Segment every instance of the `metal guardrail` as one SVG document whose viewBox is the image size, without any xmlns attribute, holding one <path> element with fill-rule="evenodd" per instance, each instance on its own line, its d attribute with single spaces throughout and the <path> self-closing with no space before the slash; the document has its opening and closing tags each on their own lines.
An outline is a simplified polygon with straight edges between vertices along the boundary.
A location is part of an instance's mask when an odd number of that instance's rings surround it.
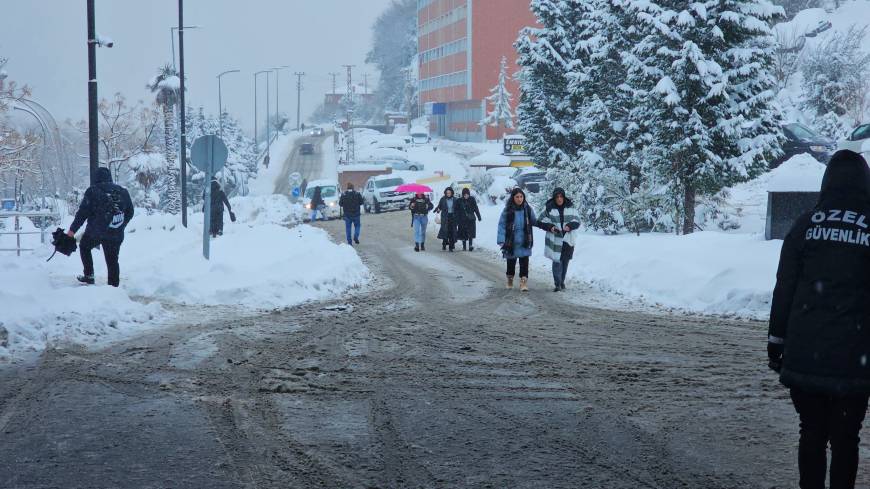
<svg viewBox="0 0 870 489">
<path fill-rule="evenodd" d="M 15 251 L 18 257 L 22 251 L 34 251 L 34 248 L 21 248 L 21 235 L 32 235 L 39 234 L 41 243 L 45 244 L 46 241 L 47 227 L 41 226 L 39 231 L 21 231 L 20 222 L 20 218 L 24 217 L 29 218 L 33 217 L 54 218 L 59 218 L 58 213 L 46 212 L 4 212 L 0 211 L 0 219 L 10 218 L 14 219 L 14 231 L 0 231 L 0 235 L 16 235 L 16 248 L 0 248 L 0 252 L 9 251 Z"/>
</svg>

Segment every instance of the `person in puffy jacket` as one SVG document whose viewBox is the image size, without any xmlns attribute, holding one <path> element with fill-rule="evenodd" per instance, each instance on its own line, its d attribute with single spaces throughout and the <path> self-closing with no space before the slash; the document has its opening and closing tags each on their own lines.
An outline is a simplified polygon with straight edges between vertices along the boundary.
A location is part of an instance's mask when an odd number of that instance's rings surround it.
<svg viewBox="0 0 870 489">
<path fill-rule="evenodd" d="M 434 208 L 433 204 L 425 194 L 421 193 L 416 193 L 415 197 L 410 201 L 409 206 L 412 216 L 412 226 L 414 230 L 415 248 L 415 252 L 425 251 L 425 238 L 428 221 L 428 213 Z"/>
<path fill-rule="evenodd" d="M 800 418 L 800 437 L 798 455 L 801 489 L 824 489 L 827 473 L 827 445 L 831 448 L 830 489 L 854 488 L 857 474 L 859 454 L 859 435 L 870 395 L 870 170 L 862 155 L 849 151 L 837 151 L 829 162 L 823 178 L 819 201 L 814 209 L 798 218 L 783 243 L 772 302 L 767 345 L 770 368 L 780 372 L 780 381 L 790 389 L 791 399 Z"/>
<path fill-rule="evenodd" d="M 554 279 L 554 293 L 566 289 L 565 281 L 569 263 L 573 256 L 575 241 L 574 233 L 580 226 L 580 215 L 570 199 L 566 197 L 563 188 L 556 187 L 552 194 L 552 198 L 546 202 L 544 211 L 538 220 L 536 225 L 547 233 L 545 239 L 545 256 L 552 261 L 552 271 Z"/>
<path fill-rule="evenodd" d="M 524 292 L 528 291 L 529 261 L 534 241 L 533 230 L 537 222 L 535 214 L 526 199 L 525 193 L 520 188 L 515 188 L 511 193 L 501 214 L 498 225 L 498 233 L 497 242 L 501 247 L 503 256 L 506 260 L 507 264 L 506 274 L 507 278 L 507 288 L 513 288 L 517 262 L 520 264 L 520 290 Z"/>
<path fill-rule="evenodd" d="M 80 254 L 83 265 L 83 274 L 77 277 L 78 281 L 87 284 L 95 284 L 92 250 L 98 246 L 102 247 L 108 271 L 108 285 L 119 287 L 120 279 L 119 254 L 126 226 L 133 217 L 134 210 L 130 196 L 126 189 L 113 183 L 110 169 L 101 167 L 96 170 L 95 183 L 86 190 L 77 212 L 67 234 L 72 238 L 86 221 L 87 225 L 79 244 Z"/>
</svg>

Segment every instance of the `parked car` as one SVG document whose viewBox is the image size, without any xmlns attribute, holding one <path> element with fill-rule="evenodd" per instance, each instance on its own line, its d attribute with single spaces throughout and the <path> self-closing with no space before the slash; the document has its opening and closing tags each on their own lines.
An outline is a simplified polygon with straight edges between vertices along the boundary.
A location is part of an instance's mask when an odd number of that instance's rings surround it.
<svg viewBox="0 0 870 489">
<path fill-rule="evenodd" d="M 838 149 L 846 149 L 861 153 L 865 153 L 865 157 L 870 157 L 870 124 L 863 124 L 854 129 L 850 135 L 844 140 L 839 142 Z"/>
<path fill-rule="evenodd" d="M 410 134 L 413 144 L 418 145 L 426 144 L 431 141 L 431 137 L 429 136 L 429 132 L 427 128 L 420 126 L 415 126 L 410 129 Z"/>
<path fill-rule="evenodd" d="M 306 209 L 311 210 L 311 200 L 317 187 L 321 188 L 321 196 L 326 206 L 323 210 L 323 216 L 328 219 L 332 219 L 340 217 L 340 208 L 338 204 L 340 193 L 338 189 L 338 182 L 334 180 L 324 179 L 320 180 L 313 180 L 307 183 L 302 203 Z M 310 217 L 307 212 L 304 218 L 307 219 Z"/>
<path fill-rule="evenodd" d="M 364 202 L 364 209 L 366 213 L 374 212 L 378 213 L 389 208 L 399 209 L 404 208 L 411 196 L 409 193 L 404 193 L 396 192 L 396 188 L 405 183 L 403 178 L 391 175 L 380 175 L 369 178 L 364 187 L 362 194 Z"/>
<path fill-rule="evenodd" d="M 782 129 L 786 139 L 782 147 L 784 153 L 769 166 L 775 168 L 790 158 L 798 154 L 806 153 L 812 156 L 821 163 L 826 164 L 835 150 L 836 146 L 835 142 L 817 133 L 803 124 L 797 123 L 791 123 L 783 126 Z"/>
<path fill-rule="evenodd" d="M 303 143 L 300 147 L 300 154 L 305 155 L 312 155 L 315 153 L 315 149 L 314 144 L 310 143 Z"/>
<path fill-rule="evenodd" d="M 455 194 L 460 196 L 463 189 L 468 188 L 472 193 L 473 196 L 475 193 L 472 180 L 456 180 L 451 182 L 449 186 L 453 189 Z"/>
<path fill-rule="evenodd" d="M 540 191 L 541 184 L 546 180 L 546 173 L 535 167 L 524 167 L 516 169 L 517 170 L 512 177 L 516 183 L 518 187 L 529 193 L 536 193 Z"/>
<path fill-rule="evenodd" d="M 425 169 L 425 165 L 419 162 L 396 158 L 386 158 L 382 161 L 393 168 L 393 170 L 402 171 L 422 171 Z"/>
</svg>

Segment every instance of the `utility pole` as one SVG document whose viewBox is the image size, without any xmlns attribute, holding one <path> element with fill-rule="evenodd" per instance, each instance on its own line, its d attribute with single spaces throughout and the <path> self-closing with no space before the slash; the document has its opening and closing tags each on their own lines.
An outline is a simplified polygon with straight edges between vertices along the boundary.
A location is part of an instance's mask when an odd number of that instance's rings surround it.
<svg viewBox="0 0 870 489">
<path fill-rule="evenodd" d="M 88 68 L 89 72 L 88 85 L 89 117 L 89 161 L 90 185 L 94 185 L 99 161 L 98 138 L 98 99 L 96 71 L 96 50 L 97 42 L 95 24 L 95 0 L 87 0 L 88 58 Z"/>
<path fill-rule="evenodd" d="M 302 81 L 302 77 L 306 75 L 303 71 L 294 73 L 297 77 L 297 132 L 301 127 L 301 91 L 303 90 Z"/>
<path fill-rule="evenodd" d="M 354 100 L 352 70 L 356 65 L 343 65 L 347 72 L 347 90 L 346 95 L 349 101 L 347 114 L 348 130 L 348 135 L 346 139 L 347 153 L 347 162 L 355 161 L 355 141 L 353 129 L 353 116 L 355 105 Z"/>
<path fill-rule="evenodd" d="M 340 73 L 332 72 L 328 74 L 328 75 L 332 77 L 332 96 L 336 95 L 337 85 L 337 77 Z"/>
<path fill-rule="evenodd" d="M 364 81 L 364 94 L 367 95 L 368 95 L 368 78 L 369 74 L 368 73 L 364 73 L 363 75 Z"/>
<path fill-rule="evenodd" d="M 187 228 L 187 200 L 186 177 L 186 121 L 185 117 L 186 113 L 185 99 L 184 38 L 183 9 L 183 0 L 178 0 L 178 20 L 180 84 L 180 145 L 181 189 L 182 225 Z M 209 186 L 209 181 L 205 183 Z"/>
<path fill-rule="evenodd" d="M 276 67 L 272 68 L 276 75 L 276 106 L 275 110 L 276 122 L 276 132 L 279 127 L 278 125 L 280 122 L 279 117 L 279 102 L 280 80 L 280 70 L 290 68 L 286 65 Z"/>
</svg>

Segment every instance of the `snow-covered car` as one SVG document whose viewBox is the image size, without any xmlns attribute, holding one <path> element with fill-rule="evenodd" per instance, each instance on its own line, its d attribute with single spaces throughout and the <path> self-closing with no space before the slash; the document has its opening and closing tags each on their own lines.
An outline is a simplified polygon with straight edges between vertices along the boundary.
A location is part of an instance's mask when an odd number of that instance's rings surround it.
<svg viewBox="0 0 870 489">
<path fill-rule="evenodd" d="M 518 168 L 512 177 L 518 186 L 526 192 L 529 193 L 536 193 L 540 191 L 541 184 L 546 180 L 546 173 L 535 167 L 521 167 L 523 168 Z"/>
<path fill-rule="evenodd" d="M 315 152 L 315 146 L 311 143 L 303 143 L 300 147 L 300 154 L 303 155 L 313 155 Z"/>
<path fill-rule="evenodd" d="M 782 147 L 783 151 L 782 155 L 771 163 L 771 168 L 775 168 L 795 155 L 805 153 L 809 154 L 821 163 L 826 165 L 836 147 L 835 142 L 817 133 L 805 125 L 797 123 L 790 123 L 782 126 L 782 130 L 786 139 Z"/>
<path fill-rule="evenodd" d="M 302 202 L 307 211 L 305 217 L 306 221 L 310 217 L 311 205 L 311 199 L 314 195 L 315 189 L 319 187 L 321 190 L 321 197 L 324 201 L 323 218 L 331 219 L 340 217 L 340 208 L 338 204 L 340 194 L 338 190 L 339 186 L 337 180 L 324 179 L 319 180 L 313 180 L 307 183 Z"/>
<path fill-rule="evenodd" d="M 426 144 L 431 141 L 431 137 L 429 135 L 429 131 L 425 127 L 419 126 L 413 126 L 410 131 L 410 135 L 413 145 L 419 145 Z"/>
<path fill-rule="evenodd" d="M 387 136 L 386 135 L 373 140 L 371 143 L 375 148 L 389 148 L 404 152 L 406 151 L 410 137 L 406 138 L 404 137 L 391 135 Z"/>
<path fill-rule="evenodd" d="M 460 195 L 463 189 L 467 188 L 471 191 L 472 195 L 476 195 L 473 186 L 473 182 L 470 180 L 455 180 L 450 183 L 449 187 L 453 189 L 456 195 Z"/>
<path fill-rule="evenodd" d="M 860 153 L 864 153 L 866 159 L 870 154 L 870 124 L 863 124 L 854 129 L 850 135 L 846 139 L 839 142 L 838 149 L 845 149 Z"/>
<path fill-rule="evenodd" d="M 494 175 L 492 183 L 490 185 L 487 193 L 490 200 L 493 204 L 503 201 L 507 198 L 512 190 L 518 186 L 516 182 L 512 177 L 501 175 Z"/>
<path fill-rule="evenodd" d="M 369 178 L 363 189 L 362 195 L 364 202 L 364 209 L 366 213 L 374 212 L 378 213 L 386 209 L 400 209 L 405 207 L 411 197 L 411 193 L 397 192 L 396 188 L 405 183 L 403 178 L 387 174 L 389 175 L 380 175 Z"/>
</svg>

